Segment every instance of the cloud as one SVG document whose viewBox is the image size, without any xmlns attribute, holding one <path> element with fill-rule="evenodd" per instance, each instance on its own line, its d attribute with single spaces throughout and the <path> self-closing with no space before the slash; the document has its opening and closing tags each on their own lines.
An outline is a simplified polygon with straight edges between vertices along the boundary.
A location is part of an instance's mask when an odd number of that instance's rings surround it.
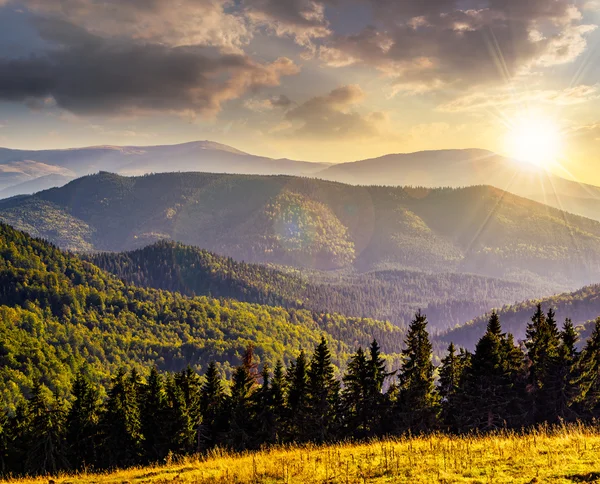
<svg viewBox="0 0 600 484">
<path fill-rule="evenodd" d="M 253 98 L 249 99 L 244 102 L 244 106 L 248 109 L 252 111 L 262 113 L 273 110 L 275 108 L 279 108 L 286 109 L 290 107 L 293 103 L 287 96 L 283 95 L 278 96 L 265 99 L 259 99 Z"/>
<path fill-rule="evenodd" d="M 254 25 L 266 27 L 270 31 L 279 36 L 288 36 L 294 38 L 297 43 L 308 47 L 312 46 L 312 40 L 327 37 L 332 33 L 325 12 L 325 6 L 332 1 L 302 0 L 241 0 L 246 14 Z"/>
<path fill-rule="evenodd" d="M 576 126 L 569 131 L 569 135 L 576 137 L 584 138 L 591 141 L 600 142 L 600 122 L 599 122 L 586 125 Z"/>
<path fill-rule="evenodd" d="M 600 84 L 594 85 L 582 85 L 562 90 L 544 90 L 514 91 L 509 88 L 503 88 L 494 92 L 485 92 L 479 91 L 470 93 L 438 106 L 437 110 L 443 112 L 461 112 L 510 106 L 521 106 L 533 103 L 542 104 L 552 104 L 558 106 L 569 106 L 583 103 L 600 98 Z"/>
<path fill-rule="evenodd" d="M 161 0 L 21 0 L 12 2 L 21 5 L 38 14 L 64 20 L 77 25 L 96 35 L 107 37 L 126 37 L 143 41 L 156 42 L 172 46 L 195 45 L 215 46 L 232 52 L 237 51 L 250 40 L 251 33 L 243 16 L 228 12 L 234 5 L 233 0 L 180 0 L 173 2 Z"/>
<path fill-rule="evenodd" d="M 571 62 L 583 52 L 587 45 L 586 37 L 597 26 L 585 24 L 581 12 L 574 5 L 572 0 L 438 0 L 416 1 L 368 0 L 374 12 L 374 23 L 355 34 L 331 36 L 319 50 L 319 55 L 324 64 L 336 67 L 353 64 L 372 65 L 390 78 L 396 91 L 423 92 L 444 88 L 464 90 L 476 85 L 501 83 L 521 73 L 544 67 Z"/>
<path fill-rule="evenodd" d="M 293 132 L 295 136 L 304 136 L 312 138 L 323 138 L 328 139 L 353 137 L 358 138 L 373 137 L 378 135 L 380 126 L 387 121 L 385 113 L 373 112 L 364 115 L 354 111 L 353 107 L 365 99 L 365 93 L 358 85 L 347 85 L 335 89 L 326 95 L 314 97 L 299 105 L 287 111 L 285 119 L 293 126 L 300 124 Z"/>
<path fill-rule="evenodd" d="M 76 114 L 137 114 L 151 112 L 171 112 L 212 116 L 220 111 L 222 103 L 263 87 L 278 86 L 282 76 L 297 74 L 299 68 L 288 58 L 280 58 L 270 63 L 260 63 L 242 53 L 222 53 L 215 47 L 198 45 L 192 46 L 174 46 L 125 38 L 101 37 L 69 22 L 52 18 L 38 18 L 35 22 L 39 32 L 49 46 L 45 51 L 35 56 L 13 59 L 0 57 L 0 100 L 45 104 L 50 100 L 58 106 Z"/>
</svg>

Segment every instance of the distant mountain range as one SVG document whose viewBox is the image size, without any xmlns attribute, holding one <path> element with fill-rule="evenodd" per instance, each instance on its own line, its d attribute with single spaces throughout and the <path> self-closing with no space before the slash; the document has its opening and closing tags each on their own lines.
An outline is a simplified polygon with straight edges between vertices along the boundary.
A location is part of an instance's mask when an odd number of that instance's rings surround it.
<svg viewBox="0 0 600 484">
<path fill-rule="evenodd" d="M 285 307 L 289 309 L 308 309 L 319 312 L 330 312 L 389 321 L 406 328 L 417 310 L 422 309 L 428 316 L 431 331 L 437 332 L 449 329 L 482 314 L 491 309 L 529 297 L 535 297 L 550 290 L 528 284 L 467 274 L 449 273 L 430 273 L 396 270 L 376 271 L 360 274 L 350 271 L 319 272 L 243 263 L 194 247 L 172 242 L 163 241 L 131 252 L 81 254 L 86 260 L 131 284 L 177 292 L 189 296 L 207 296 L 231 298 L 239 301 Z"/>
<path fill-rule="evenodd" d="M 579 329 L 582 341 L 588 337 L 593 326 L 591 322 L 600 316 L 600 283 L 581 288 L 573 292 L 562 293 L 544 298 L 527 300 L 516 304 L 503 307 L 498 312 L 504 331 L 512 333 L 517 340 L 524 340 L 527 326 L 536 309 L 538 303 L 542 303 L 542 308 L 546 313 L 551 307 L 556 313 L 556 318 L 559 328 L 563 325 L 566 318 L 571 319 L 575 326 Z M 439 341 L 446 343 L 453 342 L 462 347 L 472 349 L 485 332 L 490 313 L 487 313 L 453 329 L 438 337 Z"/>
<path fill-rule="evenodd" d="M 140 248 L 160 240 L 170 239 L 250 262 L 281 264 L 303 268 L 327 270 L 344 268 L 361 272 L 386 269 L 470 273 L 552 287 L 554 291 L 572 289 L 596 282 L 600 269 L 600 223 L 560 211 L 488 186 L 459 189 L 424 189 L 385 187 L 360 187 L 313 179 L 284 176 L 258 176 L 196 173 L 171 173 L 131 177 L 102 173 L 78 179 L 62 187 L 27 196 L 0 201 L 0 220 L 73 251 L 120 251 Z"/>
<path fill-rule="evenodd" d="M 328 164 L 255 156 L 225 145 L 209 141 L 198 141 L 175 145 L 136 147 L 105 146 L 62 150 L 29 151 L 0 149 L 0 198 L 32 193 L 55 186 L 61 186 L 76 177 L 106 171 L 127 175 L 139 175 L 151 173 L 184 171 L 245 174 L 274 175 L 282 174 L 313 177 L 350 184 L 363 185 L 441 187 L 463 187 L 477 185 L 489 185 L 573 213 L 600 220 L 600 188 L 568 180 L 545 172 L 537 167 L 523 163 L 481 149 L 429 151 L 407 154 L 391 154 L 377 158 L 333 165 Z"/>
</svg>

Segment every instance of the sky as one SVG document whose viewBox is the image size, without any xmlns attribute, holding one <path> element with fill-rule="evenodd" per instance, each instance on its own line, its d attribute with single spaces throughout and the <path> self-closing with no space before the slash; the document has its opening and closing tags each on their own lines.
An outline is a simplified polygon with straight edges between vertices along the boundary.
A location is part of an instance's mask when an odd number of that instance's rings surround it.
<svg viewBox="0 0 600 484">
<path fill-rule="evenodd" d="M 340 162 L 374 157 L 389 153 L 439 149 L 482 148 L 510 155 L 514 132 L 536 133 L 535 126 L 554 126 L 540 134 L 537 144 L 559 152 L 560 170 L 575 178 L 600 185 L 600 0 L 0 0 L 0 146 L 27 149 L 62 148 L 96 145 L 155 145 L 209 139 L 255 154 L 313 161 Z M 560 138 L 560 143 L 545 144 L 546 137 Z"/>
</svg>

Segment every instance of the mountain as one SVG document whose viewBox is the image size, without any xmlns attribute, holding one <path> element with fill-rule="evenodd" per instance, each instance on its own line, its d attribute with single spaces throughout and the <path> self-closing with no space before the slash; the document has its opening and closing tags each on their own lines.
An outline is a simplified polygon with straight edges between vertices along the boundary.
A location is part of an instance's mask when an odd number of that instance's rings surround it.
<svg viewBox="0 0 600 484">
<path fill-rule="evenodd" d="M 375 271 L 362 274 L 346 271 L 323 272 L 317 271 L 299 271 L 288 268 L 278 268 L 240 262 L 201 249 L 172 242 L 163 241 L 141 249 L 124 253 L 106 253 L 84 254 L 84 258 L 127 282 L 140 286 L 176 291 L 189 296 L 208 295 L 235 299 L 240 301 L 294 308 L 305 308 L 320 312 L 332 312 L 389 321 L 406 328 L 419 308 L 427 313 L 432 331 L 445 330 L 469 320 L 495 307 L 544 293 L 544 288 L 521 283 L 466 274 L 440 273 L 434 274 L 412 271 Z"/>
<path fill-rule="evenodd" d="M 0 197 L 6 197 L 18 194 L 30 194 L 36 191 L 64 184 L 59 178 L 56 183 L 43 185 L 41 178 L 51 174 L 59 174 L 72 178 L 102 171 L 111 171 L 127 175 L 140 175 L 154 172 L 175 171 L 202 171 L 218 173 L 312 175 L 327 167 L 327 164 L 314 163 L 284 159 L 279 160 L 251 155 L 225 145 L 209 141 L 198 141 L 183 144 L 145 147 L 133 146 L 105 146 L 59 150 L 26 151 L 0 148 L 0 190 L 10 189 L 4 193 L 0 192 Z M 40 186 L 22 184 L 36 179 L 40 180 Z"/>
<path fill-rule="evenodd" d="M 269 263 L 327 270 L 343 268 L 361 271 L 396 269 L 432 272 L 461 272 L 551 286 L 553 290 L 571 290 L 596 281 L 600 268 L 600 223 L 560 211 L 488 186 L 480 186 L 461 189 L 439 189 L 353 186 L 319 180 L 281 176 L 258 176 L 194 173 L 170 173 L 126 178 L 108 172 L 78 179 L 64 186 L 33 195 L 0 201 L 0 219 L 37 237 L 43 237 L 68 250 L 124 251 L 139 248 L 160 240 L 170 239 L 250 262 Z"/>
<path fill-rule="evenodd" d="M 524 339 L 526 327 L 535 311 L 537 303 L 541 303 L 545 311 L 551 308 L 556 312 L 556 318 L 560 327 L 566 318 L 571 318 L 575 326 L 580 326 L 581 340 L 586 340 L 592 328 L 590 322 L 600 316 L 600 283 L 584 287 L 576 291 L 563 293 L 539 299 L 532 299 L 513 305 L 508 305 L 498 310 L 503 329 L 511 333 L 519 340 Z M 466 324 L 457 327 L 441 335 L 438 339 L 446 343 L 453 342 L 458 345 L 466 348 L 473 349 L 478 340 L 485 333 L 489 312 L 472 320 Z"/>
<path fill-rule="evenodd" d="M 102 171 L 108 171 L 124 175 L 140 175 L 152 173 L 183 171 L 242 174 L 311 176 L 326 180 L 358 185 L 445 187 L 462 187 L 478 185 L 489 185 L 557 208 L 600 221 L 600 187 L 575 182 L 549 173 L 533 165 L 516 161 L 485 150 L 446 150 L 399 154 L 391 154 L 376 158 L 337 164 L 315 163 L 285 159 L 275 159 L 252 155 L 223 144 L 207 141 L 196 141 L 182 144 L 155 146 L 105 146 L 59 150 L 26 151 L 0 148 L 0 199 L 19 194 L 30 194 L 44 189 L 63 185 L 69 179 Z M 63 175 L 54 180 L 47 175 Z"/>
<path fill-rule="evenodd" d="M 176 293 L 127 285 L 97 267 L 42 240 L 36 239 L 0 223 L 0 408 L 12 408 L 32 387 L 34 381 L 41 381 L 62 396 L 70 389 L 72 377 L 85 364 L 96 381 L 106 384 L 111 373 L 122 367 L 157 367 L 162 370 L 180 370 L 189 365 L 200 372 L 210 360 L 217 360 L 228 375 L 248 344 L 254 344 L 259 361 L 275 363 L 278 359 L 289 361 L 301 348 L 312 349 L 324 334 L 329 340 L 335 362 L 339 365 L 360 345 L 367 345 L 375 337 L 393 361 L 401 347 L 403 332 L 390 324 L 362 318 L 350 318 L 334 314 L 259 305 L 206 297 L 188 298 Z"/>
<path fill-rule="evenodd" d="M 0 190 L 0 199 L 7 198 L 24 194 L 30 194 L 51 188 L 63 186 L 75 178 L 72 176 L 61 174 L 52 174 L 43 176 L 19 183 Z"/>
<path fill-rule="evenodd" d="M 323 179 L 358 185 L 413 186 L 438 187 L 461 187 L 477 185 L 492 185 L 503 190 L 570 212 L 594 219 L 600 220 L 600 187 L 575 182 L 552 174 L 532 164 L 524 163 L 484 150 L 452 150 L 428 151 L 406 154 L 391 154 L 376 158 L 337 164 L 323 170 L 317 176 Z"/>
</svg>

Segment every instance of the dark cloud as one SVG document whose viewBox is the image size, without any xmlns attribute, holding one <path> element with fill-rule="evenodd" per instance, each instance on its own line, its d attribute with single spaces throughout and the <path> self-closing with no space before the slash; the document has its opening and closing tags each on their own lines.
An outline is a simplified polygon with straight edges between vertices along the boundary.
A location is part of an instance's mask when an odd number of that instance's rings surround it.
<svg viewBox="0 0 600 484">
<path fill-rule="evenodd" d="M 254 23 L 266 26 L 278 35 L 288 35 L 294 37 L 298 43 L 309 46 L 313 39 L 326 37 L 331 34 L 325 8 L 327 4 L 336 4 L 336 0 L 241 0 L 245 13 Z"/>
<path fill-rule="evenodd" d="M 60 19 L 39 17 L 34 21 L 40 34 L 48 42 L 48 47 L 43 53 L 23 58 L 0 58 L 0 99 L 7 101 L 44 101 L 49 99 L 61 107 L 77 114 L 126 114 L 158 111 L 213 115 L 219 111 L 222 103 L 263 87 L 279 85 L 281 76 L 296 74 L 297 68 L 290 59 L 282 58 L 268 64 L 259 63 L 244 54 L 223 53 L 211 46 L 173 46 L 124 38 L 107 38 L 92 34 L 83 28 Z"/>
<path fill-rule="evenodd" d="M 365 95 L 361 88 L 356 85 L 348 85 L 335 89 L 325 96 L 316 96 L 286 112 L 286 121 L 294 123 L 300 123 L 300 127 L 294 131 L 294 135 L 328 139 L 352 137 L 357 138 L 373 137 L 379 133 L 379 124 L 385 121 L 384 113 L 371 113 L 364 115 L 352 110 L 353 106 L 359 103 L 364 99 Z"/>
<path fill-rule="evenodd" d="M 416 1 L 370 0 L 374 12 L 375 24 L 354 35 L 335 36 L 321 48 L 321 59 L 332 66 L 340 66 L 361 63 L 373 65 L 392 78 L 400 89 L 422 91 L 443 86 L 463 88 L 490 81 L 503 82 L 508 78 L 527 70 L 572 61 L 587 47 L 585 37 L 595 26 L 583 25 L 581 13 L 572 0 L 503 0 L 469 1 L 436 0 Z"/>
</svg>

